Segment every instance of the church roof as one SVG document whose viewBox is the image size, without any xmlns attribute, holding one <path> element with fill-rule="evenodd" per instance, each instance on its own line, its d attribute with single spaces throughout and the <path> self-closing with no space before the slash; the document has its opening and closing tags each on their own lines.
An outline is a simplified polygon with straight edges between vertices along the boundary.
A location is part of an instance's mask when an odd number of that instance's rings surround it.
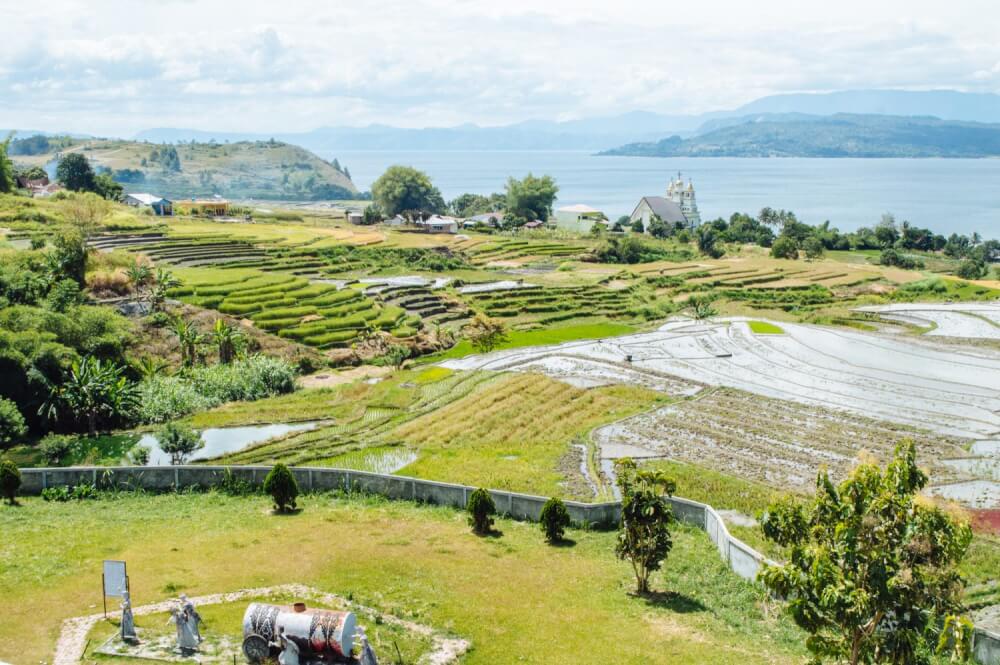
<svg viewBox="0 0 1000 665">
<path fill-rule="evenodd" d="M 663 197 L 655 196 L 647 196 L 640 199 L 640 204 L 644 201 L 648 204 L 652 212 L 661 218 L 664 222 L 671 223 L 679 222 L 686 223 L 687 221 L 680 206 L 675 202 Z"/>
</svg>

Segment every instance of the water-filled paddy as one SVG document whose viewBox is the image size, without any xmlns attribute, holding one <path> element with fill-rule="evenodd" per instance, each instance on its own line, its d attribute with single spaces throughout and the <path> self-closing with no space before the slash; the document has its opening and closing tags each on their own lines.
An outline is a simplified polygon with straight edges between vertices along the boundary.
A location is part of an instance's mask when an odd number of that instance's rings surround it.
<svg viewBox="0 0 1000 665">
<path fill-rule="evenodd" d="M 299 423 L 297 424 L 277 424 L 205 429 L 201 433 L 205 445 L 187 460 L 189 461 L 203 460 L 238 451 L 251 445 L 294 432 L 316 428 L 316 423 Z M 170 455 L 161 450 L 154 434 L 146 434 L 141 437 L 138 443 L 151 450 L 148 465 L 167 465 L 171 463 Z"/>
</svg>

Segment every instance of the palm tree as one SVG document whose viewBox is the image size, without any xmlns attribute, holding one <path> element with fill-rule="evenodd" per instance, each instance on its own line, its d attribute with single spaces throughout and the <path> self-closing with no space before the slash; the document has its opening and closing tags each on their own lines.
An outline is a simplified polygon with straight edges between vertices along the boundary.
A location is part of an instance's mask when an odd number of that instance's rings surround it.
<svg viewBox="0 0 1000 665">
<path fill-rule="evenodd" d="M 146 264 L 137 261 L 127 267 L 125 272 L 127 277 L 132 285 L 133 290 L 138 296 L 142 290 L 149 282 L 153 276 L 151 268 Z"/>
<path fill-rule="evenodd" d="M 156 270 L 154 285 L 149 295 L 151 311 L 157 311 L 165 300 L 169 289 L 180 285 L 180 281 L 174 277 L 170 271 L 161 267 Z"/>
<path fill-rule="evenodd" d="M 715 316 L 719 313 L 713 306 L 713 299 L 707 295 L 705 296 L 691 295 L 687 301 L 687 305 L 692 311 L 693 316 L 697 320 L 702 320 Z"/>
<path fill-rule="evenodd" d="M 162 360 L 147 355 L 135 363 L 135 368 L 139 374 L 144 380 L 152 378 L 159 375 L 169 367 L 168 363 Z"/>
<path fill-rule="evenodd" d="M 180 317 L 178 317 L 173 320 L 172 329 L 178 339 L 180 347 L 183 366 L 188 367 L 193 365 L 197 357 L 197 345 L 202 341 L 203 336 L 198 329 L 197 324 L 193 322 L 189 322 Z"/>
<path fill-rule="evenodd" d="M 237 347 L 243 342 L 243 335 L 234 327 L 230 325 L 221 318 L 215 320 L 211 335 L 213 340 L 218 347 L 219 359 L 220 363 L 224 364 L 228 364 L 232 362 L 237 352 Z"/>
<path fill-rule="evenodd" d="M 112 418 L 125 415 L 137 404 L 136 386 L 124 376 L 123 368 L 112 362 L 104 362 L 92 356 L 87 356 L 73 364 L 69 375 L 61 385 L 50 384 L 50 395 L 38 412 L 49 419 L 56 419 L 61 413 L 86 419 L 89 437 L 96 437 L 99 418 Z"/>
</svg>

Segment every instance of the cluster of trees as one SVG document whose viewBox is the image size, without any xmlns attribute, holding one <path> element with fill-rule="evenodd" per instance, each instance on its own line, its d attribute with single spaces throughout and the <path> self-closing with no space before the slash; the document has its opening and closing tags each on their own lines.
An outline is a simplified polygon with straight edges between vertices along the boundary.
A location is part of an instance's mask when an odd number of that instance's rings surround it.
<svg viewBox="0 0 1000 665">
<path fill-rule="evenodd" d="M 372 197 L 382 215 L 392 217 L 398 214 L 414 219 L 423 215 L 450 213 L 459 217 L 468 217 L 488 212 L 502 212 L 502 219 L 498 220 L 503 228 L 517 228 L 532 220 L 548 221 L 559 188 L 549 175 L 535 176 L 530 173 L 521 179 L 509 178 L 506 183 L 504 193 L 494 193 L 487 196 L 469 193 L 463 194 L 446 204 L 440 192 L 427 174 L 412 167 L 396 165 L 390 167 L 372 184 Z"/>
<path fill-rule="evenodd" d="M 149 157 L 149 161 L 159 164 L 164 171 L 169 172 L 179 172 L 182 170 L 179 156 L 175 147 L 171 145 L 166 145 L 159 148 L 153 148 Z"/>
<path fill-rule="evenodd" d="M 68 190 L 80 192 L 92 192 L 105 199 L 115 201 L 121 200 L 124 192 L 123 186 L 115 180 L 111 173 L 107 172 L 96 173 L 83 153 L 69 153 L 60 160 L 56 169 L 56 180 Z"/>
<path fill-rule="evenodd" d="M 793 212 L 765 207 L 755 217 L 742 213 L 734 213 L 728 221 L 721 218 L 707 222 L 699 228 L 699 246 L 705 254 L 702 239 L 706 236 L 722 243 L 754 244 L 771 248 L 771 255 L 777 258 L 795 259 L 802 255 L 808 258 L 819 258 L 828 250 L 881 250 L 880 261 L 883 265 L 892 265 L 907 268 L 921 268 L 923 264 L 919 257 L 910 256 L 907 252 L 940 252 L 949 257 L 962 260 L 958 272 L 960 277 L 974 279 L 988 274 L 988 264 L 1000 255 L 1000 240 L 984 240 L 977 232 L 970 235 L 952 234 L 947 237 L 913 225 L 906 221 L 899 223 L 888 213 L 874 227 L 863 227 L 854 232 L 842 233 L 827 221 L 817 225 L 810 225 L 800 221 Z M 650 233 L 657 237 L 673 237 L 687 232 L 679 226 L 672 227 L 655 219 L 650 225 Z"/>
</svg>

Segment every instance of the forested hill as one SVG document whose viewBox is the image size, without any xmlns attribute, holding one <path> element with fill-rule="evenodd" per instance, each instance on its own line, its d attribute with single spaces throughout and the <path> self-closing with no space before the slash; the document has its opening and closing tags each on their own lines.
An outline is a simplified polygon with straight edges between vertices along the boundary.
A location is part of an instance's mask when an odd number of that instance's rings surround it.
<svg viewBox="0 0 1000 665">
<path fill-rule="evenodd" d="M 170 198 L 184 198 L 217 194 L 231 198 L 306 200 L 355 198 L 357 191 L 347 169 L 336 162 L 327 162 L 303 148 L 278 141 L 249 141 L 229 143 L 204 143 L 188 142 L 165 144 L 123 140 L 33 136 L 15 140 L 10 145 L 10 157 L 19 166 L 42 166 L 51 171 L 61 155 L 78 152 L 86 156 L 95 170 L 107 170 L 130 191 L 146 191 Z"/>
<path fill-rule="evenodd" d="M 1000 124 L 948 121 L 927 117 L 845 114 L 822 116 L 799 114 L 771 114 L 744 118 L 722 127 L 713 128 L 688 139 L 672 136 L 656 142 L 628 144 L 599 154 L 608 155 L 670 157 L 675 156 L 706 157 L 797 157 L 922 158 L 929 157 L 974 158 L 1000 156 Z"/>
</svg>

